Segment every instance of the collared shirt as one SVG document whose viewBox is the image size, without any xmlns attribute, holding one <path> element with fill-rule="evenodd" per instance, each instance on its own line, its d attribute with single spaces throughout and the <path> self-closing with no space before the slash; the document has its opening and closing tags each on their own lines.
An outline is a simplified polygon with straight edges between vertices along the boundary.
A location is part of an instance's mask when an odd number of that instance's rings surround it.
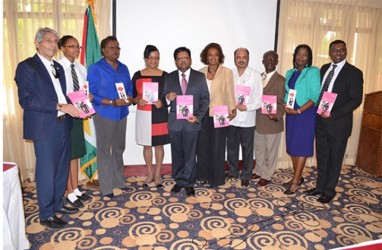
<svg viewBox="0 0 382 250">
<path fill-rule="evenodd" d="M 65 71 L 66 83 L 66 94 L 74 91 L 73 81 L 71 71 L 71 64 L 72 64 L 66 57 L 62 57 L 58 61 L 63 67 Z M 86 80 L 86 70 L 84 66 L 78 62 L 74 60 L 74 68 L 76 72 L 78 78 L 80 89 L 81 89 L 83 85 Z"/>
<path fill-rule="evenodd" d="M 334 73 L 331 81 L 328 88 L 328 92 L 332 92 L 333 86 L 336 79 L 339 73 L 345 64 L 346 62 L 346 60 L 344 60 L 337 64 L 336 64 L 337 66 L 334 71 Z M 330 71 L 332 70 L 334 62 L 331 65 L 325 73 L 325 74 L 322 81 L 321 87 L 322 89 L 323 84 L 325 81 Z"/>
<path fill-rule="evenodd" d="M 263 71 L 262 75 L 265 74 L 266 74 L 265 85 L 262 87 L 265 88 L 268 83 L 270 79 L 274 74 L 276 71 L 276 70 L 273 71 L 268 73 L 264 72 Z"/>
<path fill-rule="evenodd" d="M 118 61 L 117 62 L 118 65 L 116 71 L 104 58 L 93 64 L 89 67 L 88 72 L 87 79 L 89 83 L 89 88 L 94 97 L 93 101 L 94 107 L 98 115 L 111 120 L 121 120 L 129 114 L 128 106 L 123 106 L 119 107 L 108 105 L 102 105 L 101 103 L 104 98 L 111 100 L 113 100 L 119 97 L 116 86 L 116 83 L 123 83 L 125 89 L 126 95 L 132 96 L 132 84 L 130 78 L 130 74 L 127 66 Z"/>
<path fill-rule="evenodd" d="M 54 76 L 52 72 L 52 65 L 54 65 L 53 60 L 50 61 L 45 58 L 38 53 L 37 54 L 43 63 L 49 74 L 53 83 L 54 88 L 58 99 L 58 102 L 61 104 L 67 104 L 67 102 L 64 94 L 63 93 L 61 85 L 59 79 Z M 61 111 L 58 111 L 57 113 L 57 117 L 64 115 L 65 113 Z M 62 73 L 64 72 L 59 72 Z"/>
<path fill-rule="evenodd" d="M 236 117 L 230 121 L 230 125 L 241 127 L 251 127 L 255 126 L 256 122 L 256 109 L 260 108 L 262 103 L 261 101 L 262 93 L 262 81 L 261 74 L 257 71 L 249 67 L 248 66 L 242 75 L 240 77 L 237 68 L 233 68 L 232 70 L 234 82 L 235 85 L 239 85 L 248 86 L 251 88 L 247 106 L 247 111 L 241 111 L 237 110 Z"/>
<path fill-rule="evenodd" d="M 179 69 L 178 72 L 178 74 L 180 86 L 182 85 L 182 78 L 183 78 L 182 74 L 185 74 L 185 78 L 188 84 L 189 82 L 189 80 L 191 68 L 190 67 L 187 71 L 183 72 L 182 73 Z"/>
</svg>

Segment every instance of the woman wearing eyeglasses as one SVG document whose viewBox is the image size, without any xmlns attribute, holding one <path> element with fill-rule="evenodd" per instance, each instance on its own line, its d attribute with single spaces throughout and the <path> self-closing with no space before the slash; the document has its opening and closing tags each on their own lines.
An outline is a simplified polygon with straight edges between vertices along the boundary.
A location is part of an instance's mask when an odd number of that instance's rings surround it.
<svg viewBox="0 0 382 250">
<path fill-rule="evenodd" d="M 144 181 L 143 185 L 146 186 L 153 181 L 157 187 L 162 187 L 161 168 L 164 156 L 164 149 L 163 145 L 170 143 L 168 128 L 168 111 L 162 100 L 160 99 L 164 86 L 164 82 L 167 72 L 164 71 L 158 68 L 160 59 L 160 54 L 158 49 L 152 45 L 147 45 L 143 54 L 146 68 L 136 72 L 132 78 L 133 88 L 134 103 L 137 104 L 136 121 L 136 143 L 143 146 L 143 153 L 148 172 L 147 178 Z M 145 83 L 158 82 L 158 89 L 157 94 L 159 99 L 155 101 L 150 101 L 149 91 L 143 92 Z M 154 147 L 156 165 L 155 174 L 153 168 L 153 149 Z"/>
<path fill-rule="evenodd" d="M 125 149 L 125 142 L 127 119 L 129 112 L 128 106 L 132 103 L 132 85 L 128 68 L 118 60 L 120 55 L 120 49 L 118 40 L 113 36 L 109 36 L 101 41 L 101 47 L 103 58 L 89 67 L 87 79 L 88 79 L 90 91 L 94 95 L 93 103 L 96 113 L 94 116 L 94 123 L 96 132 L 97 154 L 97 163 L 101 193 L 106 197 L 110 198 L 114 198 L 113 188 L 118 188 L 127 191 L 128 189 L 124 181 L 124 170 L 123 153 Z"/>
<path fill-rule="evenodd" d="M 67 185 L 67 203 L 76 208 L 80 208 L 84 207 L 83 202 L 89 202 L 92 198 L 88 195 L 81 192 L 78 187 L 78 166 L 79 158 L 86 154 L 86 150 L 83 127 L 83 120 L 80 118 L 73 118 L 73 126 L 71 132 L 71 158 L 69 174 Z M 86 68 L 76 60 L 80 52 L 80 48 L 78 40 L 72 36 L 66 35 L 59 40 L 58 45 L 64 56 L 57 61 L 63 66 L 65 73 L 67 94 L 82 88 L 83 83 L 86 81 Z M 74 70 L 77 80 L 73 79 L 72 70 Z"/>
</svg>

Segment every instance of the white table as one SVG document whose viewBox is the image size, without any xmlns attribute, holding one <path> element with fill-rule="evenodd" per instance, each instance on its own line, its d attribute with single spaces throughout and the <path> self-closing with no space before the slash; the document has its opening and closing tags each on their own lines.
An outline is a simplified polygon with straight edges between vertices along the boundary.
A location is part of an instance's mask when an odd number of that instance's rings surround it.
<svg viewBox="0 0 382 250">
<path fill-rule="evenodd" d="M 18 168 L 15 163 L 5 162 L 3 164 L 3 213 L 2 217 L 3 221 L 3 249 L 12 250 L 30 249 L 30 245 L 25 232 L 25 221 L 23 203 L 23 199 L 22 195 Z"/>
</svg>

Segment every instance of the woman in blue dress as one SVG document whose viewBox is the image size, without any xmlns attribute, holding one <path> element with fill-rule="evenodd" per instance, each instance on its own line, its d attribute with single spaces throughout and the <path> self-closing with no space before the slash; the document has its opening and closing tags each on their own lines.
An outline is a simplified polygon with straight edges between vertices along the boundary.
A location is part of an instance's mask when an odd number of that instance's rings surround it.
<svg viewBox="0 0 382 250">
<path fill-rule="evenodd" d="M 290 182 L 286 183 L 288 187 L 284 194 L 294 194 L 300 187 L 304 180 L 301 176 L 307 157 L 313 156 L 313 148 L 316 119 L 316 105 L 320 92 L 320 70 L 316 67 L 312 66 L 313 57 L 311 48 L 307 45 L 303 44 L 297 46 L 293 55 L 293 64 L 294 68 L 287 71 L 286 76 L 286 90 L 285 103 L 289 102 L 289 90 L 293 89 L 296 90 L 295 101 L 293 108 L 285 106 L 286 116 L 286 145 L 287 153 L 291 155 L 294 172 L 293 178 Z"/>
</svg>

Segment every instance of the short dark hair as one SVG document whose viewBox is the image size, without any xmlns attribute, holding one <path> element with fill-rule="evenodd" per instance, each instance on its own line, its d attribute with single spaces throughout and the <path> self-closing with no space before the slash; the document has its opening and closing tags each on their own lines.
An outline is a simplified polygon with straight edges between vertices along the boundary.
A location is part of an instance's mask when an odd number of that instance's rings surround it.
<svg viewBox="0 0 382 250">
<path fill-rule="evenodd" d="M 191 53 L 190 49 L 189 49 L 185 47 L 180 47 L 176 49 L 175 49 L 174 53 L 174 57 L 175 61 L 177 58 L 177 54 L 181 52 L 187 52 L 190 58 L 191 58 Z"/>
<path fill-rule="evenodd" d="M 293 64 L 294 68 L 297 68 L 296 61 L 296 56 L 299 50 L 302 49 L 306 49 L 308 52 L 308 63 L 304 66 L 307 67 L 313 66 L 312 65 L 313 57 L 312 50 L 308 45 L 304 44 L 300 44 L 295 48 L 293 56 Z"/>
<path fill-rule="evenodd" d="M 145 48 L 143 55 L 144 55 L 144 58 L 148 59 L 150 55 L 151 52 L 158 51 L 159 53 L 159 51 L 156 46 L 152 45 L 147 45 Z"/>
<path fill-rule="evenodd" d="M 335 40 L 331 42 L 329 46 L 329 51 L 331 49 L 334 44 L 341 44 L 341 43 L 345 45 L 345 47 L 347 47 L 346 43 L 342 40 Z"/>
<path fill-rule="evenodd" d="M 72 39 L 77 39 L 71 35 L 66 35 L 64 36 L 63 37 L 59 39 L 58 44 L 59 49 L 66 44 L 68 40 L 74 38 Z"/>
<path fill-rule="evenodd" d="M 264 58 L 271 54 L 275 55 L 275 56 L 278 61 L 278 57 L 279 57 L 277 53 L 278 52 L 272 51 L 274 50 L 270 50 L 266 52 L 263 54 L 263 61 L 264 59 Z"/>
<path fill-rule="evenodd" d="M 208 65 L 208 53 L 209 49 L 214 48 L 218 50 L 219 56 L 219 64 L 225 63 L 224 62 L 225 57 L 222 50 L 222 49 L 220 45 L 216 43 L 210 43 L 203 49 L 200 55 L 201 62 L 202 62 L 206 65 Z"/>
<path fill-rule="evenodd" d="M 117 38 L 114 36 L 109 36 L 105 38 L 101 41 L 101 49 L 105 48 L 107 44 L 111 41 L 115 41 L 118 42 Z"/>
</svg>

